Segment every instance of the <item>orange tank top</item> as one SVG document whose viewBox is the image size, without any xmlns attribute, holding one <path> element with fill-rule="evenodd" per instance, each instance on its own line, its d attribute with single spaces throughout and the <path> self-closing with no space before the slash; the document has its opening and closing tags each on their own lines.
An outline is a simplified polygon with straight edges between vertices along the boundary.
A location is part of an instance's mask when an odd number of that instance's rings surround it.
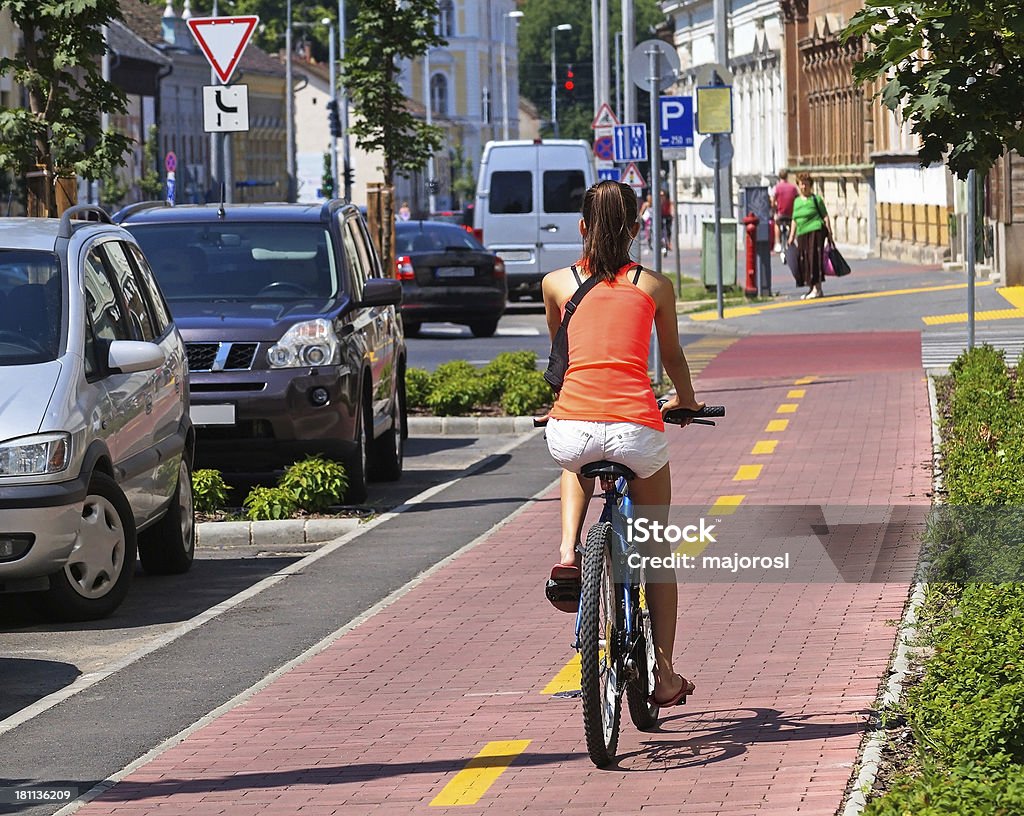
<svg viewBox="0 0 1024 816">
<path fill-rule="evenodd" d="M 620 268 L 614 281 L 601 281 L 581 301 L 569 324 L 568 332 L 569 364 L 560 393 L 550 413 L 553 418 L 606 422 L 632 422 L 664 432 L 664 424 L 650 382 L 648 371 L 649 341 L 656 309 L 654 299 L 625 277 L 637 265 L 630 263 Z"/>
</svg>

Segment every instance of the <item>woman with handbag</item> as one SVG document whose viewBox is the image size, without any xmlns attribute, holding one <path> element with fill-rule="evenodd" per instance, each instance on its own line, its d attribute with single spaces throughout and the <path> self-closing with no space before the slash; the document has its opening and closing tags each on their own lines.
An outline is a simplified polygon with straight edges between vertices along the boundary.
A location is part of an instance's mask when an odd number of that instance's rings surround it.
<svg viewBox="0 0 1024 816">
<path fill-rule="evenodd" d="M 807 173 L 801 173 L 796 177 L 800 195 L 793 202 L 792 225 L 787 245 L 796 244 L 798 250 L 800 278 L 797 283 L 808 287 L 808 291 L 800 299 L 815 299 L 823 296 L 822 283 L 824 272 L 823 254 L 826 238 L 830 238 L 830 228 L 828 214 L 820 197 L 812 192 L 812 177 Z"/>
</svg>

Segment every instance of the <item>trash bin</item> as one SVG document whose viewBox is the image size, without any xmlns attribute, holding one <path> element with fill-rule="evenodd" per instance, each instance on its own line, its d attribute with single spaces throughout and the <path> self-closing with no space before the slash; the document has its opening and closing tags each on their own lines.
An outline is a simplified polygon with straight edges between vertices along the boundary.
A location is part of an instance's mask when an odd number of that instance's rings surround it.
<svg viewBox="0 0 1024 816">
<path fill-rule="evenodd" d="M 721 231 L 723 258 L 723 286 L 735 286 L 737 277 L 737 220 L 722 218 L 721 223 Z M 713 221 L 703 221 L 701 267 L 702 279 L 706 287 L 717 287 L 717 256 L 715 238 L 715 225 Z"/>
</svg>

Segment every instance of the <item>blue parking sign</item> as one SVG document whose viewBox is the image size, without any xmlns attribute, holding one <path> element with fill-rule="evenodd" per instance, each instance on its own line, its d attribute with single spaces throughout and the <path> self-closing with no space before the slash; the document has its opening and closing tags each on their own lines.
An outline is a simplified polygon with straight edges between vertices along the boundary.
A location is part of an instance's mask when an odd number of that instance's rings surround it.
<svg viewBox="0 0 1024 816">
<path fill-rule="evenodd" d="M 647 143 L 647 125 L 642 123 L 636 124 L 614 125 L 614 161 L 623 163 L 648 160 Z"/>
<path fill-rule="evenodd" d="M 659 100 L 659 116 L 660 144 L 661 148 L 682 148 L 694 146 L 693 133 L 693 98 L 688 96 L 661 96 Z"/>
</svg>

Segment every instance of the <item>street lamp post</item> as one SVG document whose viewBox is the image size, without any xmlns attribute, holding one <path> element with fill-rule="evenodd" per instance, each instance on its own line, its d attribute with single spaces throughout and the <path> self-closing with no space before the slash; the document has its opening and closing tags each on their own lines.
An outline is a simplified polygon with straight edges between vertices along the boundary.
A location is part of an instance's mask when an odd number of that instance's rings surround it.
<svg viewBox="0 0 1024 816">
<path fill-rule="evenodd" d="M 352 195 L 352 187 L 350 171 L 350 164 L 351 160 L 348 133 L 348 95 L 347 90 L 343 81 L 339 96 L 339 111 L 341 119 L 342 143 L 342 165 L 345 177 L 344 192 L 344 197 L 347 201 L 351 201 Z M 338 0 L 338 19 L 339 23 L 338 42 L 338 61 L 344 61 L 346 54 L 346 21 L 345 0 Z"/>
<path fill-rule="evenodd" d="M 503 109 L 502 139 L 507 141 L 509 137 L 509 98 L 506 43 L 508 38 L 507 33 L 507 21 L 510 19 L 517 20 L 525 15 L 521 10 L 513 10 L 503 15 L 503 33 L 501 51 L 502 81 Z"/>
<path fill-rule="evenodd" d="M 555 138 L 559 136 L 557 116 L 556 86 L 557 88 L 556 65 L 555 31 L 567 31 L 572 29 L 572 24 L 560 24 L 551 28 L 551 113 L 553 133 Z"/>
<path fill-rule="evenodd" d="M 330 94 L 337 106 L 338 100 L 336 76 L 336 47 L 333 21 L 329 18 L 323 18 L 321 22 L 329 27 L 329 72 Z M 330 154 L 332 185 L 332 197 L 337 198 L 341 197 L 339 187 L 339 175 L 337 143 L 337 137 L 330 132 Z"/>
<path fill-rule="evenodd" d="M 296 157 L 295 150 L 293 77 L 292 64 L 292 0 L 287 0 L 286 9 L 286 30 L 285 39 L 286 61 L 286 157 L 287 179 L 286 201 L 291 202 L 295 200 Z"/>
</svg>

